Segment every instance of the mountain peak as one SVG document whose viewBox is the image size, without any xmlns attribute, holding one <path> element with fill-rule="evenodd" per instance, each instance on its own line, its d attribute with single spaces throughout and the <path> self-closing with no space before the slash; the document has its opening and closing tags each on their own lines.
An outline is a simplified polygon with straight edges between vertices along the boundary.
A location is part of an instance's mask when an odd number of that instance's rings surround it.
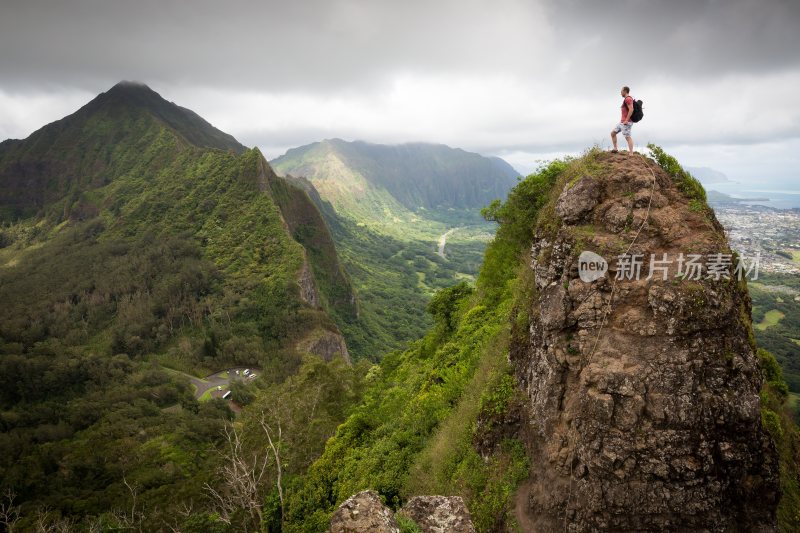
<svg viewBox="0 0 800 533">
<path fill-rule="evenodd" d="M 217 148 L 226 150 L 232 149 L 240 154 L 246 149 L 232 136 L 219 130 L 194 112 L 165 99 L 157 92 L 144 83 L 137 81 L 122 80 L 107 91 L 99 95 L 80 110 L 76 115 L 96 112 L 102 109 L 112 109 L 127 108 L 145 111 L 172 129 L 186 139 L 189 143 L 199 147 Z"/>
<path fill-rule="evenodd" d="M 95 98 L 75 112 L 34 132 L 26 139 L 0 143 L 0 220 L 7 216 L 12 219 L 32 214 L 46 204 L 64 196 L 70 189 L 81 190 L 95 187 L 106 182 L 107 169 L 115 160 L 106 154 L 109 146 L 126 146 L 131 154 L 139 152 L 136 146 L 140 146 L 153 134 L 167 132 L 179 140 L 178 145 L 227 150 L 242 153 L 247 149 L 230 135 L 217 129 L 194 112 L 166 100 L 144 83 L 133 81 L 121 81 Z M 76 165 L 67 165 L 68 160 L 80 162 Z"/>
<path fill-rule="evenodd" d="M 142 82 L 133 80 L 122 80 L 115 85 L 108 91 L 122 91 L 141 90 L 145 90 L 149 92 L 154 92 L 148 85 Z"/>
<path fill-rule="evenodd" d="M 111 102 L 118 103 L 122 101 L 137 104 L 144 107 L 153 106 L 157 106 L 162 103 L 169 103 L 147 85 L 139 81 L 122 80 L 113 86 L 108 90 L 98 95 L 90 104 L 95 102 L 100 103 L 106 103 Z"/>
</svg>

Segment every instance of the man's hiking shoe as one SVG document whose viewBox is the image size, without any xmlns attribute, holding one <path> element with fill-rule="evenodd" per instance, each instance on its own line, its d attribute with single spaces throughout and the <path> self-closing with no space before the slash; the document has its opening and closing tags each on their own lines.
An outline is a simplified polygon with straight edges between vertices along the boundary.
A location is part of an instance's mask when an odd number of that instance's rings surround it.
<svg viewBox="0 0 800 533">
<path fill-rule="evenodd" d="M 612 153 L 618 153 L 618 150 L 617 149 L 613 149 L 609 151 Z"/>
</svg>

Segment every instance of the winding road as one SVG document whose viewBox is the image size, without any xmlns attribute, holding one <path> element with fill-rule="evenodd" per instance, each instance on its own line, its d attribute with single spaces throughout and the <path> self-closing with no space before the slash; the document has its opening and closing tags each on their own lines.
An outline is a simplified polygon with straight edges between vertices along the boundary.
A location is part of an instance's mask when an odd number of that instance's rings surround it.
<svg viewBox="0 0 800 533">
<path fill-rule="evenodd" d="M 207 392 L 212 398 L 221 397 L 229 390 L 229 383 L 233 380 L 247 380 L 242 373 L 246 367 L 234 367 L 229 369 L 214 373 L 204 378 L 199 378 L 177 370 L 167 369 L 168 371 L 185 376 L 195 386 L 195 397 L 200 400 Z M 252 373 L 257 375 L 260 374 L 260 369 L 255 367 L 249 367 Z M 217 390 L 218 386 L 222 390 Z"/>
<path fill-rule="evenodd" d="M 444 258 L 445 258 L 444 249 L 445 249 L 446 241 L 447 237 L 458 229 L 461 228 L 452 228 L 440 236 L 438 243 L 438 249 L 437 254 Z"/>
</svg>

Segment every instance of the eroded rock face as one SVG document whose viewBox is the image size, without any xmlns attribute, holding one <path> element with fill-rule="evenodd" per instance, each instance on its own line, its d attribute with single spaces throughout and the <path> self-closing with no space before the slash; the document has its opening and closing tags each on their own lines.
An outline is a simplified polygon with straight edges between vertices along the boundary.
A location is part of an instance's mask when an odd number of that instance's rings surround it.
<svg viewBox="0 0 800 533">
<path fill-rule="evenodd" d="M 423 533 L 475 533 L 475 529 L 469 512 L 462 498 L 457 496 L 417 496 L 410 499 L 399 512 L 411 518 L 419 526 Z"/>
<path fill-rule="evenodd" d="M 348 349 L 344 338 L 340 333 L 322 329 L 318 329 L 311 332 L 308 337 L 302 340 L 297 347 L 299 351 L 313 354 L 327 361 L 333 360 L 337 355 L 341 357 L 347 362 L 351 362 Z"/>
<path fill-rule="evenodd" d="M 378 494 L 372 490 L 366 490 L 352 496 L 343 502 L 333 514 L 328 533 L 400 533 L 400 529 L 391 510 L 382 503 Z"/>
<path fill-rule="evenodd" d="M 530 259 L 538 291 L 530 309 L 531 322 L 524 342 L 512 344 L 511 356 L 517 376 L 527 395 L 527 438 L 533 471 L 518 500 L 518 521 L 538 531 L 641 531 L 645 530 L 740 531 L 774 531 L 778 496 L 778 470 L 775 446 L 761 425 L 759 395 L 761 380 L 759 363 L 750 338 L 750 301 L 743 284 L 726 279 L 689 281 L 675 278 L 677 265 L 673 264 L 665 281 L 660 273 L 646 280 L 651 255 L 730 253 L 722 229 L 713 215 L 688 209 L 688 200 L 667 175 L 650 162 L 655 181 L 643 158 L 602 154 L 598 175 L 584 178 L 562 192 L 554 210 L 560 218 L 558 229 L 538 228 Z M 615 259 L 631 242 L 641 222 L 647 221 L 630 252 L 644 254 L 641 279 L 614 280 L 619 269 Z M 578 278 L 577 256 L 586 248 L 607 258 L 610 267 L 606 276 L 587 284 Z"/>
<path fill-rule="evenodd" d="M 321 305 L 319 294 L 314 276 L 308 261 L 306 257 L 298 276 L 298 282 L 300 289 L 300 294 L 302 301 L 315 308 L 319 308 Z"/>
<path fill-rule="evenodd" d="M 597 204 L 600 192 L 598 184 L 596 180 L 589 176 L 584 176 L 575 183 L 568 186 L 559 198 L 555 208 L 557 213 L 565 222 L 573 224 L 582 220 Z"/>
</svg>

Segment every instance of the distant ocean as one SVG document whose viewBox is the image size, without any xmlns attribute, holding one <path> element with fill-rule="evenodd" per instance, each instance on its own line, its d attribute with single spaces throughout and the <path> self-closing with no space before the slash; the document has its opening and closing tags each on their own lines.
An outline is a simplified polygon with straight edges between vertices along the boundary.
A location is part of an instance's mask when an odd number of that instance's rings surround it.
<svg viewBox="0 0 800 533">
<path fill-rule="evenodd" d="M 741 202 L 746 204 L 761 205 L 772 207 L 778 209 L 785 209 L 800 208 L 800 190 L 774 189 L 767 188 L 763 185 L 749 184 L 745 184 L 733 182 L 723 182 L 704 185 L 707 190 L 715 190 L 727 194 L 736 198 L 767 199 L 769 201 L 747 201 Z"/>
</svg>

